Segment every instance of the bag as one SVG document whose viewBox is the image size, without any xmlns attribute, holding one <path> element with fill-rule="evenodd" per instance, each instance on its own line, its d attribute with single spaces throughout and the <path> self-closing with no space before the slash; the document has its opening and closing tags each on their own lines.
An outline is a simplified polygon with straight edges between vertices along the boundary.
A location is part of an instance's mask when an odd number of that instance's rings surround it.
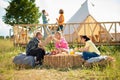
<svg viewBox="0 0 120 80">
<path fill-rule="evenodd" d="M 13 62 L 15 64 L 20 66 L 24 65 L 25 68 L 26 66 L 29 67 L 33 67 L 31 68 L 35 67 L 35 60 L 33 56 L 28 56 L 25 54 L 22 53 L 18 54 L 18 55 L 14 57 Z"/>
</svg>

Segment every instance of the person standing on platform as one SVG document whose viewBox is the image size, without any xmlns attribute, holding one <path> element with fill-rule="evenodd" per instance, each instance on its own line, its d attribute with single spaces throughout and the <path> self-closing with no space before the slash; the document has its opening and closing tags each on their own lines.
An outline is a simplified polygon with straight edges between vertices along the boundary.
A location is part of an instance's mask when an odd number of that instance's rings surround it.
<svg viewBox="0 0 120 80">
<path fill-rule="evenodd" d="M 50 31 L 47 25 L 45 24 L 48 24 L 49 19 L 48 18 L 49 15 L 48 14 L 45 10 L 42 10 L 42 19 L 44 26 L 43 25 L 44 33 L 44 40 L 46 36 L 47 38 L 47 36 Z"/>
<path fill-rule="evenodd" d="M 56 18 L 58 24 L 58 28 L 57 31 L 63 31 L 64 18 L 64 13 L 63 9 L 60 9 L 59 12 L 60 15 L 59 18 Z"/>
</svg>

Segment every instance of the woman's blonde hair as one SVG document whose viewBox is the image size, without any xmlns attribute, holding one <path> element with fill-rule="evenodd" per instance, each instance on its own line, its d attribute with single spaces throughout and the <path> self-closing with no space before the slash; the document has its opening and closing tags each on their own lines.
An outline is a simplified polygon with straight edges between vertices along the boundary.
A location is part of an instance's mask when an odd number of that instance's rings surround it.
<svg viewBox="0 0 120 80">
<path fill-rule="evenodd" d="M 62 37 L 63 36 L 61 32 L 59 31 L 58 31 L 54 34 L 58 34 Z"/>
</svg>

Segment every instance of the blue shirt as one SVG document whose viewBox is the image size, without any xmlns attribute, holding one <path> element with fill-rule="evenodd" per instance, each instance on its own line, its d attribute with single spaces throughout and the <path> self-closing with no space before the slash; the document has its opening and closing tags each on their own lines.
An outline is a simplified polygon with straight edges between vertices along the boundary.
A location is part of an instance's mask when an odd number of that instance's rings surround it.
<svg viewBox="0 0 120 80">
<path fill-rule="evenodd" d="M 47 24 L 48 22 L 47 18 L 45 14 L 42 15 L 43 24 Z"/>
</svg>

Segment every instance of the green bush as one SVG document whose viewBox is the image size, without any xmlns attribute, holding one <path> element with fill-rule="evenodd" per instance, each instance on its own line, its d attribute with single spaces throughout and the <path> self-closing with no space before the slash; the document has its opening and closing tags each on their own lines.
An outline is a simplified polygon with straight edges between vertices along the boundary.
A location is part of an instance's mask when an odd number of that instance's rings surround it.
<svg viewBox="0 0 120 80">
<path fill-rule="evenodd" d="M 120 46 L 100 46 L 99 48 L 100 52 L 105 53 L 115 54 L 115 52 L 119 52 L 120 50 Z"/>
</svg>

